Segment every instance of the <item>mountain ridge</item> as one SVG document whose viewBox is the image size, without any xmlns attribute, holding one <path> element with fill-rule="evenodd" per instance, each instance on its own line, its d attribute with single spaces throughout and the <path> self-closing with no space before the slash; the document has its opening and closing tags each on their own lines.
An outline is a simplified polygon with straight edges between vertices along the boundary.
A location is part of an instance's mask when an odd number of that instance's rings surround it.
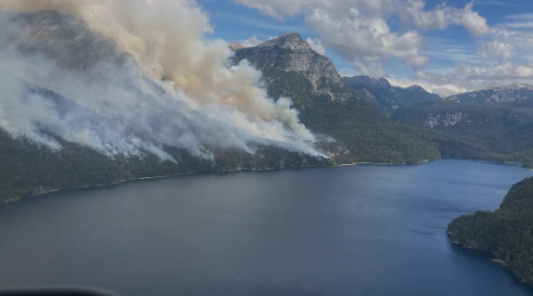
<svg viewBox="0 0 533 296">
<path fill-rule="evenodd" d="M 259 70 L 263 72 L 267 71 L 294 72 L 301 73 L 306 79 L 310 81 L 314 91 L 318 94 L 326 94 L 331 96 L 335 93 L 334 89 L 343 88 L 343 84 L 340 75 L 337 71 L 332 61 L 314 51 L 308 43 L 304 41 L 300 35 L 296 33 L 289 33 L 269 40 L 254 47 L 247 47 L 239 49 L 235 52 L 234 62 L 238 63 L 245 58 Z M 264 75 L 268 83 L 272 83 L 279 78 L 274 75 Z M 332 97 L 332 99 L 346 99 L 346 97 Z"/>
<path fill-rule="evenodd" d="M 390 115 L 398 108 L 416 103 L 428 101 L 440 101 L 441 99 L 438 95 L 429 93 L 423 88 L 417 85 L 413 85 L 406 88 L 396 86 L 392 86 L 388 80 L 384 78 L 373 78 L 363 75 L 358 76 L 348 77 L 343 77 L 342 81 L 347 85 L 371 101 L 382 110 L 385 114 Z"/>
<path fill-rule="evenodd" d="M 533 100 L 533 85 L 522 83 L 517 83 L 513 84 L 487 88 L 455 95 L 442 99 L 446 101 L 454 101 L 462 103 L 483 103 L 500 104 L 520 101 Z"/>
</svg>

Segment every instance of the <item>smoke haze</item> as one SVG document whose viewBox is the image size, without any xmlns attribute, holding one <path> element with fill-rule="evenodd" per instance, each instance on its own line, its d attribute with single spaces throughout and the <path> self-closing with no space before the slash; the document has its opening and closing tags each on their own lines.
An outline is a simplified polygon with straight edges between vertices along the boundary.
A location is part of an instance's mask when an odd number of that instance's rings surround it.
<svg viewBox="0 0 533 296">
<path fill-rule="evenodd" d="M 0 127 L 16 137 L 25 135 L 54 149 L 61 149 L 61 144 L 40 131 L 48 131 L 69 141 L 88 146 L 110 155 L 116 154 L 137 155 L 142 150 L 150 151 L 162 159 L 173 160 L 162 148 L 168 146 L 183 148 L 199 157 L 210 158 L 211 148 L 236 148 L 252 153 L 257 145 L 272 145 L 312 155 L 321 155 L 314 148 L 315 137 L 299 122 L 297 110 L 291 109 L 291 100 L 283 97 L 276 102 L 269 97 L 261 83 L 261 73 L 244 61 L 235 66 L 228 63 L 233 53 L 224 41 L 204 42 L 203 35 L 211 31 L 208 18 L 193 0 L 0 0 L 0 8 L 28 13 L 45 9 L 58 10 L 75 16 L 85 21 L 90 29 L 114 40 L 119 48 L 116 54 L 110 49 L 109 59 L 103 59 L 84 69 L 69 68 L 57 61 L 68 57 L 59 55 L 55 58 L 32 50 L 22 51 L 20 45 L 29 43 L 33 46 L 62 46 L 38 43 L 43 34 L 55 33 L 21 25 L 11 13 L 0 15 L 0 30 L 14 46 L 4 47 L 0 53 Z M 58 93 L 63 98 L 53 101 L 41 92 L 28 91 L 28 86 L 18 78 Z M 45 23 L 55 16 L 49 13 L 37 21 Z"/>
</svg>

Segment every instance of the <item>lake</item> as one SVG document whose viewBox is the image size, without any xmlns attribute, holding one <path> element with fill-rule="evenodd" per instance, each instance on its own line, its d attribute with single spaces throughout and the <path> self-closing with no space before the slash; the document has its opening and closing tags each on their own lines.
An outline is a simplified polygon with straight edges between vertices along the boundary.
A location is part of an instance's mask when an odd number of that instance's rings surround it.
<svg viewBox="0 0 533 296">
<path fill-rule="evenodd" d="M 246 172 L 218 175 L 198 175 L 129 183 L 107 188 L 68 191 L 31 198 L 0 206 L 0 287 L 52 285 L 78 285 L 104 288 L 125 296 L 176 295 L 212 296 L 217 295 L 255 295 L 305 296 L 326 295 L 397 296 L 413 295 L 452 296 L 528 296 L 533 295 L 531 289 L 486 255 L 453 245 L 446 236 L 445 228 L 453 218 L 479 209 L 492 210 L 497 208 L 511 185 L 531 175 L 530 171 L 516 167 L 469 161 L 443 160 L 428 164 L 408 166 L 383 166 L 375 165 L 265 172 Z"/>
</svg>

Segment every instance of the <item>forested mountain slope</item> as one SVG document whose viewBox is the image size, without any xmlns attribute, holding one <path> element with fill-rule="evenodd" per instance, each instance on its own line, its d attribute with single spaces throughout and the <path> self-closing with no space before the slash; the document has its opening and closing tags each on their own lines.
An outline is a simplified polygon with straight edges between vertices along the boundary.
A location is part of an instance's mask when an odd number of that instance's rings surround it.
<svg viewBox="0 0 533 296">
<path fill-rule="evenodd" d="M 326 136 L 332 137 L 343 149 L 334 158 L 339 162 L 416 163 L 440 158 L 438 151 L 421 137 L 416 129 L 406 126 L 396 124 L 380 112 L 372 102 L 363 98 L 344 84 L 330 60 L 318 54 L 297 34 L 292 33 L 273 39 L 255 47 L 238 49 L 235 54 L 234 63 L 245 59 L 263 71 L 264 78 L 268 85 L 268 92 L 273 98 L 290 97 L 294 102 L 294 106 L 300 113 L 300 119 L 310 129 Z"/>
<path fill-rule="evenodd" d="M 429 140 L 437 144 L 443 157 L 475 159 L 522 163 L 533 168 L 533 109 L 522 106 L 528 102 L 524 101 L 498 105 L 488 104 L 474 104 L 451 102 L 433 102 L 421 103 L 399 109 L 390 117 L 398 122 L 425 129 Z"/>
<path fill-rule="evenodd" d="M 42 11 L 24 14 L 0 11 L 0 24 L 0 28 L 0 202 L 59 189 L 101 185 L 145 177 L 201 172 L 223 172 L 241 170 L 262 170 L 332 165 L 333 161 L 325 156 L 313 153 L 312 147 L 296 138 L 298 123 L 286 128 L 277 123 L 257 120 L 244 127 L 222 120 L 244 115 L 221 105 L 220 112 L 212 107 L 204 110 L 193 104 L 191 108 L 185 100 L 171 94 L 161 85 L 144 76 L 138 64 L 129 53 L 121 53 L 113 40 L 92 31 L 81 19 L 56 11 Z M 260 137 L 261 129 L 267 129 L 276 136 L 271 141 Z M 21 76 L 35 78 L 40 84 L 23 80 Z M 290 110 L 284 109 L 279 116 L 293 116 Z M 57 92 L 42 85 L 53 87 Z"/>
<path fill-rule="evenodd" d="M 248 105 L 236 106 L 266 117 L 266 121 L 254 119 L 243 126 L 240 113 L 222 104 L 202 109 L 182 98 L 186 93 L 170 94 L 164 81 L 156 83 L 144 75 L 132 55 L 120 51 L 114 41 L 101 34 L 93 32 L 81 19 L 56 11 L 25 13 L 1 12 L 0 20 L 13 26 L 0 26 L 1 82 L 3 86 L 0 95 L 7 116 L 0 126 L 0 202 L 59 189 L 109 184 L 144 177 L 200 172 L 222 172 L 249 169 L 256 170 L 321 166 L 354 162 L 415 163 L 439 158 L 439 152 L 418 135 L 416 129 L 396 124 L 384 116 L 369 102 L 360 98 L 344 85 L 330 60 L 315 53 L 298 35 L 289 34 L 256 47 L 238 50 L 234 58 L 235 63 L 246 58 L 263 72 L 269 95 L 274 98 L 289 97 L 295 102 L 290 110 L 282 99 L 268 111 Z M 316 144 L 308 144 L 305 127 L 315 134 Z M 274 136 L 271 140 L 247 132 L 260 133 Z M 294 120 L 294 109 L 299 110 L 299 119 L 305 126 Z M 33 81 L 24 81 L 21 77 L 29 76 Z M 268 99 L 261 106 L 270 108 Z M 244 96 L 239 93 L 228 97 Z M 249 71 L 242 63 L 239 67 Z"/>
</svg>

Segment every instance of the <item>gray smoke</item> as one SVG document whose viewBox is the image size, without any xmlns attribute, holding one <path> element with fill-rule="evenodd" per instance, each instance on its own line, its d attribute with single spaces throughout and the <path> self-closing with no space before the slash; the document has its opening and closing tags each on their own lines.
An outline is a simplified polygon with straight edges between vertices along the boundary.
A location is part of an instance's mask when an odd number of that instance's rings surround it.
<svg viewBox="0 0 533 296">
<path fill-rule="evenodd" d="M 38 0 L 10 1 L 0 0 L 1 7 L 26 12 L 44 8 L 51 8 L 66 11 L 84 19 L 92 29 L 116 41 L 120 50 L 129 53 L 120 55 L 120 62 L 100 61 L 83 70 L 67 68 L 56 59 L 31 51 L 21 51 L 19 46 L 4 46 L 0 53 L 0 126 L 16 138 L 23 135 L 55 149 L 61 149 L 61 144 L 48 134 L 90 147 L 107 154 L 139 155 L 142 150 L 149 151 L 164 160 L 172 160 L 162 147 L 167 146 L 184 148 L 197 157 L 210 158 L 212 148 L 235 148 L 251 153 L 259 145 L 272 145 L 312 155 L 321 155 L 314 148 L 315 137 L 299 122 L 297 110 L 291 109 L 291 99 L 282 98 L 276 102 L 268 97 L 261 83 L 261 74 L 245 61 L 231 66 L 228 61 L 232 54 L 225 42 L 217 41 L 208 44 L 203 41 L 203 34 L 209 30 L 208 21 L 195 2 L 185 0 L 175 1 L 160 0 L 66 1 Z M 35 33 L 5 17 L 0 23 L 3 27 L 10 26 L 11 36 L 27 36 Z M 42 91 L 29 91 L 23 80 L 60 94 L 60 99 Z M 27 38 L 34 41 L 35 35 Z"/>
</svg>

